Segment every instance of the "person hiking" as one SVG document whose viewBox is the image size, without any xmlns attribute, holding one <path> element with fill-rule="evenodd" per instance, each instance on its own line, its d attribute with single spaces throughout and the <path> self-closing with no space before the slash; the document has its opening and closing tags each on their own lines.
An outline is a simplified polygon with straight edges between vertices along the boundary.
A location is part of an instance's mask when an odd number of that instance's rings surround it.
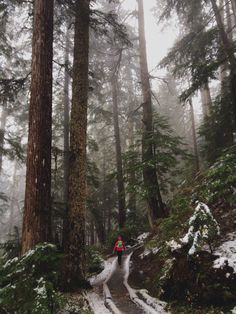
<svg viewBox="0 0 236 314">
<path fill-rule="evenodd" d="M 116 252 L 117 252 L 118 259 L 118 263 L 121 268 L 122 257 L 123 251 L 127 250 L 126 249 L 126 247 L 123 241 L 121 236 L 119 235 L 117 240 L 115 244 L 113 249 L 113 253 Z"/>
</svg>

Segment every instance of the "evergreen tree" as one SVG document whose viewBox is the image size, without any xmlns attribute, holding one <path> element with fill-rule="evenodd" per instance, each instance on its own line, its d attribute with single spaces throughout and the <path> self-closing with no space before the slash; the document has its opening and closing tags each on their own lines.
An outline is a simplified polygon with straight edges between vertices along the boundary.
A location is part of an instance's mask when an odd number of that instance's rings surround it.
<svg viewBox="0 0 236 314">
<path fill-rule="evenodd" d="M 159 186 L 155 167 L 150 165 L 150 162 L 153 158 L 153 145 L 151 141 L 152 134 L 153 130 L 152 113 L 152 109 L 151 90 L 147 65 L 146 48 L 145 38 L 144 23 L 144 17 L 143 2 L 142 0 L 138 0 L 138 5 L 139 39 L 140 68 L 141 76 L 141 82 L 143 98 L 143 114 L 142 121 L 143 125 L 142 140 L 142 158 L 144 166 L 143 171 L 144 184 L 147 192 L 147 200 L 149 211 L 150 218 L 152 222 L 158 218 L 165 216 L 165 213 Z"/>
</svg>

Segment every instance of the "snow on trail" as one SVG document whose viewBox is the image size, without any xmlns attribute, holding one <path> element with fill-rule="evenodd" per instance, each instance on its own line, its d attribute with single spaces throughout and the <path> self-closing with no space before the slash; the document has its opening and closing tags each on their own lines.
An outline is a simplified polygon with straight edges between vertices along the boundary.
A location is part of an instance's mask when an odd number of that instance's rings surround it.
<svg viewBox="0 0 236 314">
<path fill-rule="evenodd" d="M 164 308 L 168 305 L 164 302 L 161 302 L 161 301 L 148 295 L 147 291 L 145 290 L 136 290 L 130 287 L 128 283 L 128 279 L 130 271 L 129 272 L 130 265 L 130 261 L 132 254 L 133 253 L 130 253 L 125 261 L 125 266 L 124 264 L 125 272 L 124 279 L 123 283 L 129 292 L 130 298 L 133 302 L 143 309 L 145 313 L 150 314 L 160 314 L 169 313 Z M 137 293 L 141 293 L 140 294 L 143 298 L 143 300 L 138 297 Z"/>
<path fill-rule="evenodd" d="M 108 280 L 107 278 L 111 278 L 110 277 L 115 269 L 116 267 L 116 259 L 118 258 L 112 257 L 105 261 L 104 262 L 104 269 L 102 272 L 95 276 L 93 276 L 90 278 L 89 279 L 90 284 L 93 286 L 98 286 L 102 284 L 104 282 Z"/>
<path fill-rule="evenodd" d="M 104 298 L 100 295 L 95 290 L 86 294 L 86 296 L 91 308 L 95 314 L 121 314 L 125 313 L 129 314 L 132 313 L 159 314 L 169 313 L 165 309 L 166 303 L 159 300 L 148 295 L 147 290 L 136 290 L 130 287 L 128 283 L 128 279 L 130 271 L 130 261 L 133 251 L 127 257 L 123 256 L 123 267 L 120 269 L 117 262 L 117 257 L 113 257 L 104 262 L 104 270 L 99 274 L 90 278 L 90 284 L 94 287 L 103 287 L 103 294 Z M 139 241 L 140 245 L 149 234 L 150 233 L 145 233 L 140 236 Z M 128 299 L 127 296 L 126 290 L 128 293 Z M 135 246 L 131 249 L 134 250 Z M 109 288 L 112 288 L 111 292 Z"/>
<path fill-rule="evenodd" d="M 97 314 L 112 314 L 112 312 L 110 312 L 106 306 L 105 307 L 104 301 L 97 293 L 93 292 L 88 292 L 86 295 L 86 297 L 92 310 Z"/>
</svg>

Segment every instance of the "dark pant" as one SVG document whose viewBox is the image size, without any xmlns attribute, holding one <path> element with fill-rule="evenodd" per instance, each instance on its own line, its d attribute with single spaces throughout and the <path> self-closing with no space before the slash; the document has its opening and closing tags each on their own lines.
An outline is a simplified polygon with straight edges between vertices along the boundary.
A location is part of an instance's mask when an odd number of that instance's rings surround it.
<svg viewBox="0 0 236 314">
<path fill-rule="evenodd" d="M 123 251 L 117 251 L 118 260 L 118 264 L 121 266 L 122 257 Z"/>
</svg>

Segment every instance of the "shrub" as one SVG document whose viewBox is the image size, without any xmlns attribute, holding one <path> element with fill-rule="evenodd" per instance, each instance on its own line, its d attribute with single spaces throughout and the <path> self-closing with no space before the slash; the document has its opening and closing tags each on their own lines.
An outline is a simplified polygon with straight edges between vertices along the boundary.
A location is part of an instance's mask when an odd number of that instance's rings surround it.
<svg viewBox="0 0 236 314">
<path fill-rule="evenodd" d="M 195 192 L 195 197 L 203 200 L 209 204 L 217 204 L 222 203 L 226 206 L 234 206 L 236 202 L 236 192 L 235 194 L 236 186 L 236 146 L 234 146 L 229 149 L 224 151 L 224 152 L 220 158 L 206 171 L 201 184 L 196 187 Z"/>
<path fill-rule="evenodd" d="M 35 250 L 31 250 L 21 258 L 15 258 L 7 261 L 0 269 L 0 307 L 1 307 L 12 313 L 23 314 L 29 313 L 34 314 L 52 314 L 56 308 L 60 308 L 63 304 L 63 298 L 56 290 L 58 282 L 58 269 L 60 264 L 61 256 L 59 255 L 55 246 L 51 244 L 44 243 L 36 246 Z"/>
<path fill-rule="evenodd" d="M 97 273 L 103 270 L 104 266 L 104 259 L 102 258 L 101 251 L 99 248 L 92 246 L 88 246 L 90 247 L 86 247 L 86 253 L 88 268 L 88 272 L 91 273 Z"/>
<path fill-rule="evenodd" d="M 191 255 L 195 253 L 199 249 L 201 248 L 203 244 L 207 243 L 209 246 L 212 253 L 212 249 L 211 245 L 213 241 L 220 232 L 220 229 L 218 224 L 212 215 L 207 205 L 203 203 L 199 202 L 195 209 L 193 216 L 189 220 L 189 228 L 188 232 L 182 240 L 183 243 L 188 243 L 191 247 L 188 253 Z"/>
</svg>

